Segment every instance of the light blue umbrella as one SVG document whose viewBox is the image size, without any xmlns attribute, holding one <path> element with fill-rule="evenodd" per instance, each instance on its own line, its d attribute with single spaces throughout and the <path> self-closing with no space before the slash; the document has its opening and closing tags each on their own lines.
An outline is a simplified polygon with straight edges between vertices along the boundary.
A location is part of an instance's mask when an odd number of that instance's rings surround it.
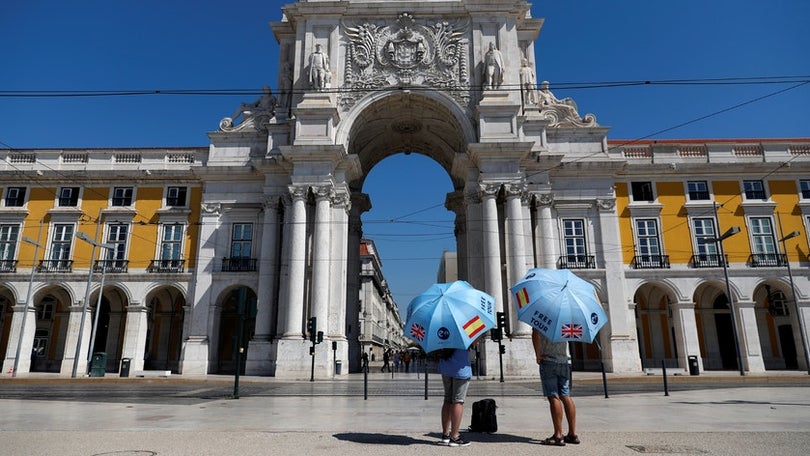
<svg viewBox="0 0 810 456">
<path fill-rule="evenodd" d="M 482 291 L 476 289 L 464 280 L 448 283 L 438 283 L 431 286 L 428 290 L 414 298 L 408 305 L 404 335 L 419 344 L 426 353 L 444 348 L 455 348 L 466 349 L 480 336 L 495 325 L 495 302 L 493 297 Z"/>
<path fill-rule="evenodd" d="M 569 341 L 591 343 L 601 327 L 607 323 L 608 318 L 599 301 L 593 285 L 577 276 L 567 269 L 555 269 L 533 268 L 509 290 L 517 305 L 518 319 L 527 323 L 554 342 Z"/>
</svg>

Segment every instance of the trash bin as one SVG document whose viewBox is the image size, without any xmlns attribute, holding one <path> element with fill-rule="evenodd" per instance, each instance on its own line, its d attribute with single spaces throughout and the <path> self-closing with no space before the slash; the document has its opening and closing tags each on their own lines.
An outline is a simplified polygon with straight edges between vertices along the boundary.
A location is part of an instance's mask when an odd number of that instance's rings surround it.
<svg viewBox="0 0 810 456">
<path fill-rule="evenodd" d="M 97 352 L 93 354 L 91 360 L 90 377 L 105 377 L 107 358 L 107 354 L 104 352 Z"/>
<path fill-rule="evenodd" d="M 341 375 L 342 365 L 342 361 L 340 360 L 336 360 L 335 363 L 335 375 Z"/>
<path fill-rule="evenodd" d="M 123 358 L 121 362 L 120 375 L 120 377 L 129 377 L 130 373 L 131 358 Z"/>
<path fill-rule="evenodd" d="M 699 372 L 698 357 L 693 355 L 692 356 L 688 356 L 689 374 L 694 376 L 699 375 Z"/>
</svg>

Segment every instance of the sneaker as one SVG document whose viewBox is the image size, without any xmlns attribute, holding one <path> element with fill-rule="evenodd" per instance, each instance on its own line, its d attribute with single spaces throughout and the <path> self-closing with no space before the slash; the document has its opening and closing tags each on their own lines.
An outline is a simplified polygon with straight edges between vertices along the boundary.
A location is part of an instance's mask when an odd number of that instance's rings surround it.
<svg viewBox="0 0 810 456">
<path fill-rule="evenodd" d="M 450 436 L 446 434 L 442 434 L 441 439 L 441 443 L 448 446 L 451 440 Z"/>
<path fill-rule="evenodd" d="M 456 439 L 450 438 L 448 446 L 452 447 L 457 447 L 466 446 L 470 445 L 470 442 L 466 441 L 460 436 Z"/>
</svg>

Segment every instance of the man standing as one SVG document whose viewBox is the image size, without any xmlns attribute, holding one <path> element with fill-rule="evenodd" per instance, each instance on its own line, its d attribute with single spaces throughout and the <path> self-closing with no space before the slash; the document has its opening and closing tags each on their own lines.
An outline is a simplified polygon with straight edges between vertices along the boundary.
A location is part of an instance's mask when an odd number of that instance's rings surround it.
<svg viewBox="0 0 810 456">
<path fill-rule="evenodd" d="M 318 91 L 326 89 L 331 78 L 329 59 L 328 55 L 322 51 L 320 44 L 315 44 L 315 51 L 310 55 L 309 60 L 310 67 L 309 74 L 309 81 L 312 88 Z"/>
<path fill-rule="evenodd" d="M 502 54 L 495 46 L 494 42 L 490 42 L 488 50 L 484 57 L 485 71 L 484 77 L 485 79 L 484 90 L 498 89 L 504 81 L 504 63 Z"/>
<path fill-rule="evenodd" d="M 548 399 L 554 431 L 553 435 L 541 441 L 541 445 L 564 446 L 568 443 L 579 445 L 580 441 L 576 433 L 576 410 L 574 402 L 570 395 L 570 369 L 567 342 L 552 342 L 535 329 L 533 329 L 532 340 L 541 379 L 544 396 Z M 568 424 L 568 433 L 564 435 L 562 424 L 564 414 Z"/>
</svg>

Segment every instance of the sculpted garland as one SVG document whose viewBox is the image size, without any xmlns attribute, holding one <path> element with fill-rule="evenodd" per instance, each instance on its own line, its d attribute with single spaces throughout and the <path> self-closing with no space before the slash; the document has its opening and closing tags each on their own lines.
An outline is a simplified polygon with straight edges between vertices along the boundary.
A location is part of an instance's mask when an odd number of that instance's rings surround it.
<svg viewBox="0 0 810 456">
<path fill-rule="evenodd" d="M 468 41 L 464 37 L 469 24 L 465 21 L 439 21 L 431 26 L 419 24 L 409 13 L 401 13 L 394 25 L 381 26 L 373 23 L 343 24 L 345 35 L 348 40 L 344 88 L 341 92 L 340 106 L 350 107 L 366 94 L 377 89 L 393 86 L 423 86 L 447 90 L 461 105 L 469 102 L 467 67 Z"/>
</svg>

